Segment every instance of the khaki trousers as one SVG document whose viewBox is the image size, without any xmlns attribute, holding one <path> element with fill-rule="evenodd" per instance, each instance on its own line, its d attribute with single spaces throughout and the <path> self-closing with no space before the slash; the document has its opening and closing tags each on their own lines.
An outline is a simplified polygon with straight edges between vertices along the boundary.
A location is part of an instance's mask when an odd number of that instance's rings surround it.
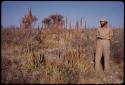
<svg viewBox="0 0 125 85">
<path fill-rule="evenodd" d="M 104 71 L 109 71 L 110 67 L 109 56 L 110 58 L 110 40 L 98 39 L 97 41 L 96 50 L 95 63 L 95 70 L 98 72 L 100 70 L 100 66 L 101 62 L 100 62 L 102 57 L 102 53 L 104 57 Z"/>
</svg>

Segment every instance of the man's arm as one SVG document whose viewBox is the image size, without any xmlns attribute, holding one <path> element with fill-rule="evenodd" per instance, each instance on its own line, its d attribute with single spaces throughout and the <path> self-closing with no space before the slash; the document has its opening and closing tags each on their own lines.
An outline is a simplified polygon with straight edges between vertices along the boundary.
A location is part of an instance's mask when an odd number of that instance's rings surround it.
<svg viewBox="0 0 125 85">
<path fill-rule="evenodd" d="M 97 28 L 96 33 L 96 41 L 99 36 L 99 32 Z"/>
</svg>

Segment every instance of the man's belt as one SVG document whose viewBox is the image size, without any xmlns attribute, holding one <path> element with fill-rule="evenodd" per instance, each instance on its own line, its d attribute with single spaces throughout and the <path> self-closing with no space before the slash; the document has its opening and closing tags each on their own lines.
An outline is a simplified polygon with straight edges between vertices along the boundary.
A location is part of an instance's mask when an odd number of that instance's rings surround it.
<svg viewBox="0 0 125 85">
<path fill-rule="evenodd" d="M 98 37 L 98 39 L 105 40 L 109 40 L 111 39 L 102 38 Z"/>
</svg>

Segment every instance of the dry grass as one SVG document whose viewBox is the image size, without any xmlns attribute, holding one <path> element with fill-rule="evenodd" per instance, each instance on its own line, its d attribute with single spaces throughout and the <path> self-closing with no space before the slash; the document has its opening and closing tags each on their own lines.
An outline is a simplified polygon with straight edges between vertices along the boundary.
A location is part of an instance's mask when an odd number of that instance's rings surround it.
<svg viewBox="0 0 125 85">
<path fill-rule="evenodd" d="M 109 75 L 107 75 L 102 71 L 101 75 L 95 75 L 94 68 L 94 62 L 96 39 L 95 33 L 96 29 L 85 29 L 73 30 L 75 29 L 70 30 L 54 31 L 47 31 L 47 32 L 36 29 L 17 29 L 11 28 L 9 29 L 2 29 L 1 44 L 1 56 L 2 72 L 1 70 L 2 76 L 2 83 L 7 83 L 5 84 L 11 83 L 15 84 L 16 83 L 26 83 L 39 84 L 37 83 L 44 84 L 48 83 L 55 84 L 60 84 L 58 83 L 65 84 L 79 84 L 84 83 L 82 84 L 95 83 L 122 83 L 123 81 L 124 75 L 123 77 L 124 71 L 123 72 L 124 63 L 124 48 L 123 50 L 124 44 L 124 38 L 123 40 L 124 34 L 123 29 L 113 29 L 114 35 L 111 45 L 111 70 Z"/>
</svg>

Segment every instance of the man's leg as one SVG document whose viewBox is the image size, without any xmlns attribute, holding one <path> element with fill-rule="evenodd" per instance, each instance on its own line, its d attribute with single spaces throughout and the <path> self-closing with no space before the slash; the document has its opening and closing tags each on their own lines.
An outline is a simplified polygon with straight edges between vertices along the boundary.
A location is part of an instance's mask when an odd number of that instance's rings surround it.
<svg viewBox="0 0 125 85">
<path fill-rule="evenodd" d="M 104 50 L 103 48 L 104 60 L 104 71 L 108 72 L 110 68 L 110 43 L 107 41 L 105 41 L 105 45 L 103 45 Z"/>
<path fill-rule="evenodd" d="M 100 70 L 100 62 L 102 55 L 102 46 L 100 41 L 101 40 L 97 41 L 96 51 L 95 62 L 95 68 L 96 72 L 99 72 Z"/>
</svg>

